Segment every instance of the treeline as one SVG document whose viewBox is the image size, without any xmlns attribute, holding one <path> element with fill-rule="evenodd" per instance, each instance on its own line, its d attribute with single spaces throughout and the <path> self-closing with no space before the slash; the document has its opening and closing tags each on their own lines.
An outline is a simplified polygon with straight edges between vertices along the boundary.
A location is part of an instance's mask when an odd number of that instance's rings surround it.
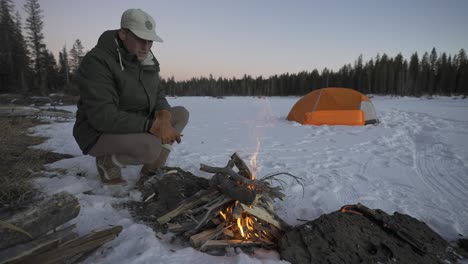
<svg viewBox="0 0 468 264">
<path fill-rule="evenodd" d="M 462 49 L 454 56 L 445 53 L 438 54 L 434 47 L 430 53 L 426 52 L 421 58 L 415 52 L 408 61 L 400 54 L 393 58 L 386 55 L 379 55 L 364 63 L 361 55 L 353 64 L 344 65 L 339 71 L 335 72 L 326 68 L 321 72 L 316 69 L 310 72 L 304 71 L 299 73 L 275 75 L 268 78 L 258 77 L 254 78 L 246 74 L 238 80 L 234 77 L 229 79 L 223 78 L 214 79 L 212 75 L 208 78 L 203 77 L 191 79 L 187 81 L 175 81 L 173 77 L 163 81 L 168 94 L 175 96 L 269 96 L 303 95 L 313 90 L 326 87 L 343 87 L 352 88 L 366 94 L 396 95 L 404 96 L 439 95 L 468 95 L 468 60 L 466 52 Z"/>
<path fill-rule="evenodd" d="M 345 65 L 336 72 L 326 68 L 320 72 L 316 69 L 297 73 L 288 73 L 266 77 L 245 75 L 241 78 L 212 78 L 214 76 L 195 78 L 185 81 L 175 81 L 173 77 L 161 81 L 169 95 L 178 96 L 274 96 L 303 95 L 315 89 L 326 87 L 346 87 L 355 89 L 367 94 L 396 95 L 406 96 L 435 95 L 468 95 L 468 59 L 464 49 L 453 55 L 437 52 L 434 47 L 430 53 L 426 52 L 421 57 L 415 52 L 407 61 L 400 53 L 394 58 L 384 54 L 364 62 L 361 55 L 354 63 Z M 44 95 L 53 92 L 77 92 L 73 87 L 73 78 L 85 53 L 80 40 L 76 40 L 68 52 L 65 45 L 59 54 L 58 62 L 44 43 L 42 11 L 38 0 L 27 0 L 23 7 L 27 15 L 24 25 L 19 12 L 14 12 L 15 8 L 12 0 L 0 0 L 0 93 L 19 93 Z"/>
<path fill-rule="evenodd" d="M 53 92 L 66 92 L 70 90 L 72 80 L 81 60 L 85 53 L 80 40 L 78 39 L 74 42 L 69 52 L 65 45 L 60 53 L 58 63 L 53 53 L 48 50 L 44 42 L 43 27 L 43 12 L 40 7 L 38 0 L 27 0 L 23 8 L 27 15 L 24 26 L 22 19 L 18 11 L 14 12 L 15 8 L 12 0 L 0 0 L 0 35 L 2 40 L 0 42 L 0 93 L 19 93 L 39 95 L 44 95 Z"/>
</svg>

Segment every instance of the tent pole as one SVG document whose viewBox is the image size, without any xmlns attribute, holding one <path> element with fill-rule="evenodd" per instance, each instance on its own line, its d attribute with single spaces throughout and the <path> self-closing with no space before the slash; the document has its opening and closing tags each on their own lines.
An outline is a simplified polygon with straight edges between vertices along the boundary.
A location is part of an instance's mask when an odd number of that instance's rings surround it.
<svg viewBox="0 0 468 264">
<path fill-rule="evenodd" d="M 323 92 L 323 87 L 320 91 L 319 95 L 316 101 L 312 110 L 312 112 L 316 112 L 315 111 L 318 105 L 318 103 L 320 100 L 321 96 Z"/>
</svg>

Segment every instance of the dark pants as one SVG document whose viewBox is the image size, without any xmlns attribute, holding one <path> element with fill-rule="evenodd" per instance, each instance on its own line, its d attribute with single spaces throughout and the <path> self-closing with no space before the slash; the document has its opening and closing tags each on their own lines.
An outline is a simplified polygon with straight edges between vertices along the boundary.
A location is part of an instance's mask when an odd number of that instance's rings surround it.
<svg viewBox="0 0 468 264">
<path fill-rule="evenodd" d="M 116 159 L 123 165 L 138 165 L 150 163 L 154 161 L 159 157 L 162 147 L 160 139 L 149 133 L 135 133 L 133 134 L 105 134 L 101 135 L 98 141 L 89 152 L 90 155 L 95 157 L 115 154 Z M 171 120 L 173 126 L 180 134 L 188 122 L 189 116 L 189 112 L 182 106 L 171 107 L 172 120 Z"/>
</svg>

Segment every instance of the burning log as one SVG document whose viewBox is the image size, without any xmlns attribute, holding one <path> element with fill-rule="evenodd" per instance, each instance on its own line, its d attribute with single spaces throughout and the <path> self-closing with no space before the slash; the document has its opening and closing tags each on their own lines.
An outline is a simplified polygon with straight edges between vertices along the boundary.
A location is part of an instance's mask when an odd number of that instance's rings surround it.
<svg viewBox="0 0 468 264">
<path fill-rule="evenodd" d="M 221 192 L 234 200 L 238 200 L 242 203 L 249 205 L 253 203 L 256 197 L 256 193 L 254 189 L 250 189 L 246 186 L 239 184 L 235 181 L 232 180 L 224 175 L 218 173 L 214 175 L 210 181 L 210 186 L 217 187 Z"/>
<path fill-rule="evenodd" d="M 200 170 L 215 174 L 210 181 L 210 188 L 199 192 L 183 201 L 173 210 L 158 218 L 159 224 L 167 224 L 168 230 L 189 237 L 193 247 L 205 251 L 233 246 L 246 247 L 260 246 L 270 248 L 274 247 L 281 236 L 290 226 L 283 221 L 273 210 L 272 202 L 274 198 L 283 199 L 285 195 L 281 191 L 279 187 L 273 187 L 265 180 L 256 180 L 254 175 L 237 153 L 234 153 L 226 166 L 221 168 L 200 164 Z"/>
</svg>

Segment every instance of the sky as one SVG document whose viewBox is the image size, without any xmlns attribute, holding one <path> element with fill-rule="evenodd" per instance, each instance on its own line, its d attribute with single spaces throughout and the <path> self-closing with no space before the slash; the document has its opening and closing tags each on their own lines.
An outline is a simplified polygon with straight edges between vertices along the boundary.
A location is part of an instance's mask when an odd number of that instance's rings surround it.
<svg viewBox="0 0 468 264">
<path fill-rule="evenodd" d="M 44 16 L 44 33 L 46 46 L 58 57 L 58 53 L 66 44 L 68 51 L 76 39 L 80 39 L 86 51 L 95 46 L 98 38 L 106 30 L 119 28 L 121 14 L 128 8 L 140 8 L 152 15 L 156 22 L 156 32 L 165 42 L 153 44 L 153 50 L 161 65 L 161 77 L 174 77 L 178 81 L 203 76 L 207 77 L 211 74 L 215 77 L 241 77 L 245 74 L 266 77 L 276 74 L 328 69 L 337 70 L 345 64 L 352 63 L 362 54 L 365 61 L 384 53 L 392 57 L 400 53 L 408 59 L 414 51 L 421 55 L 435 47 L 438 51 L 455 55 L 461 48 L 468 49 L 468 0 L 396 0 L 392 1 L 378 0 L 332 0 L 328 1 L 308 0 L 283 1 L 279 0 L 201 0 L 197 1 L 175 0 L 95 1 L 85 0 L 39 0 Z M 24 0 L 14 0 L 16 10 L 20 10 L 24 20 L 26 16 L 23 10 Z"/>
<path fill-rule="evenodd" d="M 381 123 L 377 125 L 359 126 L 309 126 L 287 121 L 286 116 L 299 97 L 228 97 L 224 99 L 205 97 L 186 97 L 168 98 L 170 105 L 182 105 L 190 111 L 190 120 L 183 132 L 182 143 L 174 145 L 167 166 L 178 167 L 199 177 L 210 178 L 214 175 L 200 171 L 200 163 L 223 168 L 235 151 L 247 164 L 256 155 L 256 169 L 249 165 L 258 180 L 271 173 L 287 172 L 302 179 L 304 189 L 292 179 L 282 176 L 285 199 L 273 202 L 276 214 L 293 227 L 306 223 L 298 219 L 312 220 L 337 210 L 343 205 L 361 203 L 370 208 L 379 208 L 390 214 L 397 212 L 407 214 L 425 223 L 448 242 L 468 237 L 468 195 L 468 99 L 446 97 L 420 98 L 374 96 L 372 100 Z M 141 166 L 127 166 L 121 173 L 129 184 L 122 187 L 103 186 L 100 182 L 93 157 L 82 155 L 72 136 L 73 119 L 41 125 L 32 129 L 34 135 L 48 137 L 45 142 L 35 147 L 74 156 L 45 166 L 47 170 L 35 181 L 42 193 L 53 194 L 66 191 L 74 195 L 80 202 L 80 215 L 73 220 L 79 235 L 88 234 L 91 230 L 107 228 L 114 225 L 123 225 L 123 231 L 117 238 L 95 251 L 84 263 L 166 263 L 287 264 L 280 261 L 278 254 L 272 251 L 252 254 L 242 253 L 214 257 L 200 252 L 188 246 L 170 242 L 171 234 L 157 237 L 150 227 L 135 222 L 127 210 L 111 204 L 132 200 L 143 201 L 147 198 L 134 189 Z M 75 105 L 62 108 L 75 112 Z"/>
</svg>

